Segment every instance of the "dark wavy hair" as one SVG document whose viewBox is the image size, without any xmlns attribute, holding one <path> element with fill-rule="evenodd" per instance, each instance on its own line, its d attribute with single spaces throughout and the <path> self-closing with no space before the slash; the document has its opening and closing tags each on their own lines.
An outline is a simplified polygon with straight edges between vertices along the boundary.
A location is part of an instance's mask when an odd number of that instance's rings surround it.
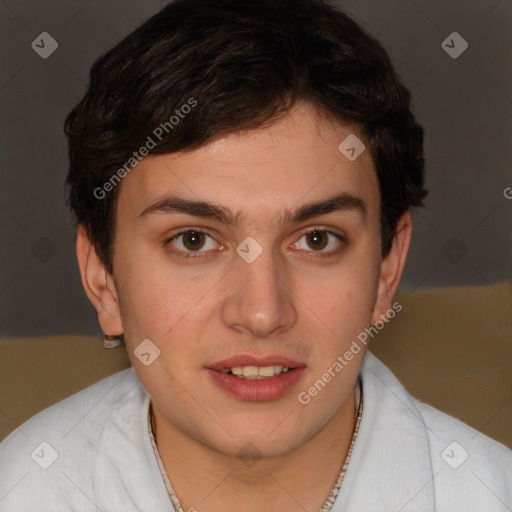
<svg viewBox="0 0 512 512">
<path fill-rule="evenodd" d="M 381 200 L 381 239 L 383 256 L 389 253 L 400 216 L 413 207 L 422 205 L 427 192 L 424 187 L 423 130 L 409 109 L 411 96 L 396 73 L 384 48 L 341 10 L 321 0 L 178 0 L 172 2 L 130 34 L 93 64 L 87 93 L 65 120 L 65 132 L 68 139 L 69 167 L 66 183 L 70 188 L 67 204 L 86 231 L 107 271 L 113 274 L 112 249 L 116 219 L 116 206 L 120 185 L 98 200 L 96 192 L 143 146 L 157 127 L 167 122 L 167 129 L 148 152 L 154 154 L 192 150 L 223 134 L 266 126 L 281 118 L 300 101 L 309 102 L 324 118 L 343 123 L 355 123 L 366 139 L 377 171 Z M 171 128 L 168 121 L 193 98 L 197 104 Z"/>
</svg>

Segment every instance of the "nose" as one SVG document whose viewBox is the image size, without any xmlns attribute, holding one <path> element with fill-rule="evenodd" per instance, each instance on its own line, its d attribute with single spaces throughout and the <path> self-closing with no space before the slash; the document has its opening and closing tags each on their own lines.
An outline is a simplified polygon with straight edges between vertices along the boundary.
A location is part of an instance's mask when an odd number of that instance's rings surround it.
<svg viewBox="0 0 512 512">
<path fill-rule="evenodd" d="M 265 338 L 290 328 L 296 323 L 297 313 L 286 263 L 278 254 L 274 255 L 270 250 L 265 250 L 251 263 L 236 254 L 234 258 L 234 267 L 227 284 L 228 290 L 222 309 L 223 319 L 226 326 L 241 333 L 260 338 Z"/>
</svg>

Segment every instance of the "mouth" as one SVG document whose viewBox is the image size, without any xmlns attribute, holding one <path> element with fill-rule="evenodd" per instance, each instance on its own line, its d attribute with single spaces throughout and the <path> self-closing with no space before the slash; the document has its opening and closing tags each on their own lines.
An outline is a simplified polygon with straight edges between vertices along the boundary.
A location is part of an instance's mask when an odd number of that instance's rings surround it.
<svg viewBox="0 0 512 512">
<path fill-rule="evenodd" d="M 288 372 L 294 368 L 280 365 L 272 365 L 263 367 L 253 366 L 237 366 L 230 368 L 221 369 L 222 373 L 234 375 L 240 379 L 249 380 L 255 380 L 272 379 Z"/>
<path fill-rule="evenodd" d="M 259 357 L 250 355 L 239 355 L 215 363 L 208 367 L 208 369 L 215 370 L 220 372 L 237 376 L 237 377 L 249 380 L 253 380 L 273 378 L 288 372 L 296 368 L 305 367 L 305 364 L 289 358 L 277 355 L 271 355 L 263 357 Z"/>
<path fill-rule="evenodd" d="M 246 401 L 266 401 L 280 398 L 292 389 L 300 379 L 306 369 L 306 365 L 291 359 L 278 356 L 270 356 L 263 358 L 259 358 L 252 356 L 238 356 L 216 363 L 206 369 L 216 384 L 231 395 Z"/>
</svg>

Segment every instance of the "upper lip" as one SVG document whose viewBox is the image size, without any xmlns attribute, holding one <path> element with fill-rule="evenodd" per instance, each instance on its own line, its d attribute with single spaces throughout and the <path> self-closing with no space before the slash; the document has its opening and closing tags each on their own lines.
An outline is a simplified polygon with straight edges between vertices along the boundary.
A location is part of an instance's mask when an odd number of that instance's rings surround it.
<svg viewBox="0 0 512 512">
<path fill-rule="evenodd" d="M 238 355 L 223 360 L 208 366 L 208 368 L 219 371 L 228 368 L 248 366 L 263 367 L 275 365 L 278 365 L 289 368 L 304 367 L 304 364 L 288 358 L 276 355 L 271 355 L 263 357 L 259 357 L 248 355 Z"/>
</svg>

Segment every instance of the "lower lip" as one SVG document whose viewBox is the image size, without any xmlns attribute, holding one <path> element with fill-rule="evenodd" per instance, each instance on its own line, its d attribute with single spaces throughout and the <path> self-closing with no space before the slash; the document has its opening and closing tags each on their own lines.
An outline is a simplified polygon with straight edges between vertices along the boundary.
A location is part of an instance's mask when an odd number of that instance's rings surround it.
<svg viewBox="0 0 512 512">
<path fill-rule="evenodd" d="M 211 376 L 214 382 L 221 388 L 233 396 L 240 398 L 247 401 L 253 401 L 260 402 L 274 400 L 281 397 L 291 390 L 304 373 L 305 367 L 299 367 L 290 370 L 276 377 L 258 380 L 247 380 L 239 378 L 233 375 L 210 369 L 206 369 Z"/>
</svg>

